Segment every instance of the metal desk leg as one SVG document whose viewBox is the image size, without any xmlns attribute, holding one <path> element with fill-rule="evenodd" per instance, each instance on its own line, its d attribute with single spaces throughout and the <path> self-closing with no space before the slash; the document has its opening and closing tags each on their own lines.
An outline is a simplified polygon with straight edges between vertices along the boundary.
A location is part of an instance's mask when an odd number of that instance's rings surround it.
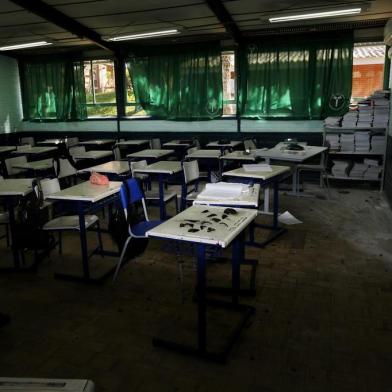
<svg viewBox="0 0 392 392">
<path fill-rule="evenodd" d="M 88 257 L 87 244 L 87 240 L 85 224 L 85 220 L 84 211 L 82 206 L 79 206 L 78 210 L 79 220 L 79 227 L 81 246 L 82 259 L 83 269 L 83 275 L 84 279 L 88 280 L 90 278 L 89 265 Z"/>
<path fill-rule="evenodd" d="M 158 178 L 159 186 L 159 202 L 160 214 L 160 218 L 161 220 L 165 220 L 166 218 L 166 212 L 164 198 L 164 176 L 161 174 L 160 173 Z"/>
<path fill-rule="evenodd" d="M 206 349 L 206 270 L 205 249 L 205 245 L 200 243 L 197 247 L 197 293 L 198 315 L 198 341 L 197 343 L 199 351 L 204 352 Z"/>
<path fill-rule="evenodd" d="M 12 250 L 15 269 L 19 269 L 20 267 L 20 263 L 19 252 L 15 244 L 15 215 L 14 206 L 10 204 L 6 206 L 9 214 L 9 228 L 11 235 L 11 248 Z"/>
</svg>

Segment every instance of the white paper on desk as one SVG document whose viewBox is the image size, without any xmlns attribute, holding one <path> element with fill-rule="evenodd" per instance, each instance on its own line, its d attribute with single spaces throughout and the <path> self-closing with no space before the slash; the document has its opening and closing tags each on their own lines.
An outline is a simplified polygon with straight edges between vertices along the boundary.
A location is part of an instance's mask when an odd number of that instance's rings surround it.
<svg viewBox="0 0 392 392">
<path fill-rule="evenodd" d="M 294 217 L 289 211 L 286 211 L 278 216 L 278 221 L 284 224 L 290 225 L 299 224 L 303 223 L 303 222 Z"/>
<path fill-rule="evenodd" d="M 243 170 L 244 168 L 245 172 L 272 172 L 272 169 L 270 165 L 268 164 L 263 163 L 259 164 L 244 164 L 243 166 Z"/>
<path fill-rule="evenodd" d="M 249 190 L 248 186 L 243 184 L 218 182 L 213 184 L 206 184 L 205 190 L 198 195 L 197 199 L 210 200 L 237 199 L 242 193 Z"/>
</svg>

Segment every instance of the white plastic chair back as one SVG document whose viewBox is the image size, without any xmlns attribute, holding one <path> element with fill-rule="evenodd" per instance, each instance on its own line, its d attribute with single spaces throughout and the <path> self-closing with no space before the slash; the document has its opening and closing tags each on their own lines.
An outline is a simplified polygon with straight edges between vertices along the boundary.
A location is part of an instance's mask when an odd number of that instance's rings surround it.
<svg viewBox="0 0 392 392">
<path fill-rule="evenodd" d="M 5 163 L 8 175 L 10 176 L 18 174 L 24 172 L 24 170 L 23 169 L 15 168 L 12 166 L 15 164 L 22 164 L 27 163 L 27 157 L 25 156 L 17 156 L 19 157 L 10 158 L 5 160 Z"/>
<path fill-rule="evenodd" d="M 198 162 L 197 160 L 193 160 L 191 161 L 187 161 L 183 162 L 183 171 L 184 175 L 185 183 L 188 184 L 193 181 L 199 179 L 200 175 Z"/>
<path fill-rule="evenodd" d="M 86 152 L 85 146 L 77 146 L 69 148 L 69 152 L 72 157 L 73 157 L 78 154 L 82 154 Z"/>
<path fill-rule="evenodd" d="M 143 176 L 146 176 L 142 173 L 135 173 L 134 170 L 143 168 L 147 166 L 147 161 L 145 160 L 142 160 L 138 161 L 130 162 L 130 166 L 131 172 L 133 178 L 143 178 Z"/>
<path fill-rule="evenodd" d="M 253 140 L 249 139 L 243 141 L 244 145 L 245 151 L 248 150 L 253 150 L 257 148 L 257 147 Z"/>
<path fill-rule="evenodd" d="M 113 150 L 114 155 L 114 159 L 118 161 L 119 160 L 121 160 L 121 153 L 119 147 L 115 147 Z"/>
<path fill-rule="evenodd" d="M 188 149 L 187 152 L 188 155 L 193 153 L 199 149 L 198 147 L 192 147 Z"/>
<path fill-rule="evenodd" d="M 57 177 L 60 179 L 61 178 L 63 178 L 71 176 L 76 174 L 77 172 L 76 168 L 72 166 L 68 159 L 59 159 L 59 169 Z"/>
<path fill-rule="evenodd" d="M 159 138 L 155 138 L 150 140 L 150 148 L 153 149 L 161 149 L 161 140 Z"/>
<path fill-rule="evenodd" d="M 27 144 L 31 146 L 34 146 L 35 144 L 34 137 L 23 137 L 20 139 L 20 143 L 23 144 Z"/>
<path fill-rule="evenodd" d="M 78 137 L 70 137 L 72 138 L 67 138 L 66 144 L 68 148 L 69 147 L 76 146 L 79 142 L 79 141 Z"/>
<path fill-rule="evenodd" d="M 55 193 L 60 191 L 61 190 L 59 182 L 60 181 L 56 178 L 52 179 L 45 179 L 41 180 L 41 188 L 43 195 L 44 199 L 48 196 Z"/>
</svg>

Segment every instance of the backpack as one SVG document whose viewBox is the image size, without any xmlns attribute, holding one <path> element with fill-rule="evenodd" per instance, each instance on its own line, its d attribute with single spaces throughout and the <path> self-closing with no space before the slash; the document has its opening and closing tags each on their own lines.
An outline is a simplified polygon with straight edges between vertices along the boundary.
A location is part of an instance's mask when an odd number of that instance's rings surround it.
<svg viewBox="0 0 392 392">
<path fill-rule="evenodd" d="M 143 219 L 137 207 L 128 205 L 127 212 L 127 220 L 126 218 L 123 209 L 117 209 L 114 211 L 109 219 L 108 228 L 109 233 L 116 243 L 120 252 L 121 252 L 128 237 L 129 237 L 128 226 L 132 226 L 142 221 Z M 125 255 L 124 256 L 124 260 L 129 260 L 142 254 L 148 246 L 148 238 L 131 238 Z M 129 200 L 130 191 L 126 181 L 123 181 L 124 186 Z"/>
</svg>

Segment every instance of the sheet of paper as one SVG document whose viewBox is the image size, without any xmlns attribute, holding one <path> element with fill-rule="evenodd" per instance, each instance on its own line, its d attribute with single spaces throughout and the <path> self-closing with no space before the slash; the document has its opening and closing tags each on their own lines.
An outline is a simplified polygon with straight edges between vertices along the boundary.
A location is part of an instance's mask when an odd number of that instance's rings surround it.
<svg viewBox="0 0 392 392">
<path fill-rule="evenodd" d="M 272 172 L 272 169 L 270 165 L 268 164 L 263 163 L 259 164 L 244 164 L 243 166 L 243 170 L 244 168 L 245 172 Z"/>
<path fill-rule="evenodd" d="M 280 215 L 279 214 L 278 221 L 284 224 L 291 225 L 304 223 L 295 217 L 288 211 L 285 211 L 285 212 Z"/>
</svg>

